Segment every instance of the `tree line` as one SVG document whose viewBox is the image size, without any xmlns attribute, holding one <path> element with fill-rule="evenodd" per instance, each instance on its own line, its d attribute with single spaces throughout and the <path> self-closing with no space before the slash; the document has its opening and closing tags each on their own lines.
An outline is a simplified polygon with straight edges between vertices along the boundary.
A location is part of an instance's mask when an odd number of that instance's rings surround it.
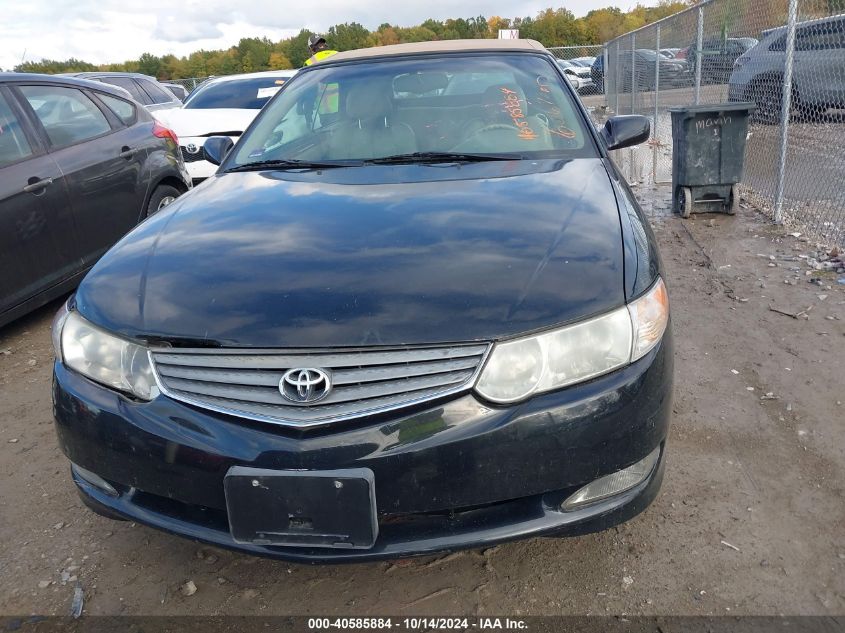
<svg viewBox="0 0 845 633">
<path fill-rule="evenodd" d="M 627 12 L 611 7 L 591 11 L 581 18 L 576 18 L 572 12 L 563 8 L 547 8 L 534 17 L 505 18 L 498 16 L 437 20 L 429 19 L 416 26 L 404 27 L 384 23 L 372 32 L 357 22 L 334 24 L 323 35 L 332 49 L 342 51 L 374 46 L 437 40 L 496 38 L 500 29 L 519 29 L 520 37 L 534 39 L 549 47 L 557 46 L 601 44 L 622 34 L 641 27 L 680 11 L 695 3 L 688 0 L 659 0 L 659 5 L 651 7 L 637 6 Z M 221 50 L 199 50 L 181 58 L 171 54 L 161 56 L 145 53 L 135 60 L 98 65 L 74 58 L 61 61 L 44 59 L 36 62 L 25 62 L 15 67 L 14 71 L 49 73 L 96 71 L 115 71 L 140 72 L 164 80 L 301 67 L 310 55 L 306 44 L 312 32 L 304 28 L 296 36 L 275 42 L 265 38 L 242 38 L 237 45 Z"/>
</svg>

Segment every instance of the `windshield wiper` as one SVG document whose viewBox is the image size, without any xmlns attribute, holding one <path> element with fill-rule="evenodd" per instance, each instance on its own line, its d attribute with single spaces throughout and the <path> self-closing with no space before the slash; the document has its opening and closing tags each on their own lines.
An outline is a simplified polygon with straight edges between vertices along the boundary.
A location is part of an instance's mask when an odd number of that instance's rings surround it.
<svg viewBox="0 0 845 633">
<path fill-rule="evenodd" d="M 362 161 L 311 161 L 295 159 L 276 159 L 270 160 L 256 161 L 234 166 L 226 170 L 226 172 L 251 171 L 256 171 L 266 169 L 311 169 L 330 168 L 353 167 L 362 165 Z"/>
<path fill-rule="evenodd" d="M 523 156 L 515 154 L 472 153 L 450 152 L 438 152 L 430 151 L 401 154 L 366 160 L 364 162 L 370 164 L 401 164 L 424 163 L 453 162 L 474 162 L 520 160 Z"/>
</svg>

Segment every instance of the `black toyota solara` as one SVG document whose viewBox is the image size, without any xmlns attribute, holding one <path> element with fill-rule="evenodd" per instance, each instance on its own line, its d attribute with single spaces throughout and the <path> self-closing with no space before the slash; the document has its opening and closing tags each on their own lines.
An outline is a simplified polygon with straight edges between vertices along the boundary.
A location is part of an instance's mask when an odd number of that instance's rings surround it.
<svg viewBox="0 0 845 633">
<path fill-rule="evenodd" d="M 391 46 L 340 53 L 303 70 L 274 96 L 234 147 L 227 137 L 210 138 L 203 149 L 218 173 L 129 233 L 96 264 L 56 319 L 53 399 L 58 439 L 81 497 L 93 511 L 253 554 L 311 562 L 339 562 L 425 554 L 538 535 L 559 536 L 602 530 L 645 510 L 660 488 L 671 405 L 672 355 L 667 294 L 651 229 L 607 152 L 648 139 L 648 120 L 636 116 L 612 118 L 598 131 L 548 51 L 534 41 L 475 40 Z"/>
</svg>

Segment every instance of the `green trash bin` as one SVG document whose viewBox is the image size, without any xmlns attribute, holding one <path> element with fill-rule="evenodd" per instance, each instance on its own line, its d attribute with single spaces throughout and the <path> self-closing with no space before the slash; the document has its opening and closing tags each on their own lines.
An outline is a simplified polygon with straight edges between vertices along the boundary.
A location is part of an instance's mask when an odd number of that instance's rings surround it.
<svg viewBox="0 0 845 633">
<path fill-rule="evenodd" d="M 749 118 L 755 107 L 755 103 L 741 102 L 690 106 L 671 108 L 673 143 L 673 190 L 674 210 L 687 219 L 692 212 L 724 212 L 730 214 L 735 214 L 739 203 L 737 184 L 742 178 L 747 131 Z"/>
</svg>

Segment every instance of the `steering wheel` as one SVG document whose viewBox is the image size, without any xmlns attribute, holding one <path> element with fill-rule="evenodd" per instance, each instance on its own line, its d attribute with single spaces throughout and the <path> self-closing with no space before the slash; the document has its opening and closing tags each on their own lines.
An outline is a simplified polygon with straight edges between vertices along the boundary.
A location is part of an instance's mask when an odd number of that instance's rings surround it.
<svg viewBox="0 0 845 633">
<path fill-rule="evenodd" d="M 519 128 L 508 124 L 500 123 L 493 123 L 478 129 L 469 136 L 458 143 L 453 147 L 451 151 L 463 151 L 465 145 L 469 145 L 480 136 L 488 132 L 500 130 L 506 130 L 515 134 L 515 135 L 519 133 Z"/>
</svg>

